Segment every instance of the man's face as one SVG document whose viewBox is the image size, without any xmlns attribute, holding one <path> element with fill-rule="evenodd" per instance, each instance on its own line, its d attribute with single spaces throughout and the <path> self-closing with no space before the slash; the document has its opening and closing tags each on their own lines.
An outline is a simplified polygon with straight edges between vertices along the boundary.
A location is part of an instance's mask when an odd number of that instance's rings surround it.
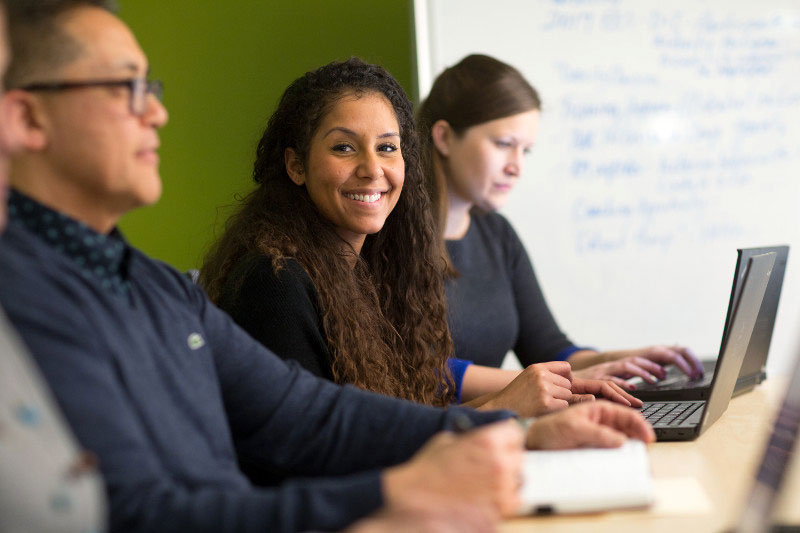
<svg viewBox="0 0 800 533">
<path fill-rule="evenodd" d="M 141 116 L 135 116 L 130 107 L 130 89 L 126 87 L 92 87 L 39 94 L 44 111 L 44 126 L 47 137 L 47 146 L 43 153 L 49 167 L 87 205 L 93 204 L 117 216 L 137 207 L 154 203 L 161 194 L 161 183 L 158 169 L 159 159 L 157 151 L 159 145 L 157 129 L 167 122 L 167 111 L 155 97 L 148 95 L 146 108 Z M 83 53 L 75 60 L 53 73 L 54 79 L 32 80 L 38 82 L 63 81 L 122 80 L 146 76 L 148 69 L 147 59 L 130 30 L 115 16 L 104 10 L 92 7 L 79 7 L 64 16 L 62 28 L 84 48 Z"/>
<path fill-rule="evenodd" d="M 8 190 L 8 159 L 7 150 L 4 132 L 2 130 L 4 121 L 0 120 L 0 233 L 4 229 L 6 221 L 6 206 Z M 0 8 L 0 79 L 4 76 L 9 60 L 9 50 L 7 38 L 5 14 Z M 3 88 L 0 83 L 0 97 L 2 97 Z"/>
</svg>

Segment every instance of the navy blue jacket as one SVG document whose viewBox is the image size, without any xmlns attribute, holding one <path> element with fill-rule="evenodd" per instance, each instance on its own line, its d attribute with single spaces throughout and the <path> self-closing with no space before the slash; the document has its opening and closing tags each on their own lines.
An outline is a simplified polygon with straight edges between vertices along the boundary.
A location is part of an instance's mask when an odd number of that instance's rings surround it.
<svg viewBox="0 0 800 533">
<path fill-rule="evenodd" d="M 0 302 L 39 364 L 81 445 L 98 454 L 109 497 L 112 531 L 283 531 L 339 529 L 382 505 L 379 469 L 408 459 L 435 432 L 448 428 L 458 407 L 444 411 L 334 385 L 274 356 L 240 329 L 182 274 L 130 248 L 126 274 L 131 287 L 127 296 L 103 288 L 99 282 L 81 275 L 76 263 L 13 220 L 0 242 Z M 508 417 L 508 413 L 479 413 L 463 410 L 478 424 Z M 255 487 L 243 472 L 272 486 Z"/>
</svg>

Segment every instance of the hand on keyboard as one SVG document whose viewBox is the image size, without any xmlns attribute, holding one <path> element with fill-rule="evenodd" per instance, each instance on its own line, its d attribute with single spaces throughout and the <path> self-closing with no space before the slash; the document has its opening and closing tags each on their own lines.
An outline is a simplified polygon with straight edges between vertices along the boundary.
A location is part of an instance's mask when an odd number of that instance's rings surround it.
<svg viewBox="0 0 800 533">
<path fill-rule="evenodd" d="M 653 383 L 666 377 L 665 366 L 674 365 L 691 378 L 696 379 L 703 377 L 703 365 L 692 351 L 687 348 L 678 346 L 651 346 L 646 348 L 599 353 L 593 356 L 586 356 L 582 362 L 587 362 L 588 357 L 596 358 L 598 363 L 572 372 L 576 377 L 596 379 L 605 379 L 613 382 L 627 390 L 635 390 L 635 385 L 629 383 L 624 380 L 633 377 L 638 377 L 648 383 Z"/>
</svg>

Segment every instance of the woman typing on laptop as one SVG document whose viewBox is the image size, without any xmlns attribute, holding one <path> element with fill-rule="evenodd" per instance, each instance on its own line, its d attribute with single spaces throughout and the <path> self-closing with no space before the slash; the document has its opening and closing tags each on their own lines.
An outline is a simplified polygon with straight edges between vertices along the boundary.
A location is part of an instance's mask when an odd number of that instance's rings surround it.
<svg viewBox="0 0 800 533">
<path fill-rule="evenodd" d="M 446 285 L 449 324 L 458 356 L 489 367 L 499 367 L 507 351 L 513 351 L 523 366 L 549 361 L 568 361 L 572 366 L 575 376 L 612 380 L 622 387 L 632 388 L 624 379 L 635 375 L 652 382 L 665 376 L 664 365 L 675 365 L 692 378 L 702 375 L 702 364 L 688 348 L 677 346 L 659 346 L 603 352 L 577 346 L 560 330 L 546 303 L 526 251 L 511 225 L 496 210 L 503 206 L 524 168 L 525 156 L 532 148 L 537 137 L 541 104 L 537 93 L 516 69 L 489 56 L 471 55 L 439 75 L 417 115 L 428 189 L 435 209 L 438 231 L 446 246 L 449 275 Z M 480 367 L 468 368 L 464 380 L 467 385 L 473 372 L 482 372 Z M 509 371 L 507 380 L 516 374 Z"/>
</svg>

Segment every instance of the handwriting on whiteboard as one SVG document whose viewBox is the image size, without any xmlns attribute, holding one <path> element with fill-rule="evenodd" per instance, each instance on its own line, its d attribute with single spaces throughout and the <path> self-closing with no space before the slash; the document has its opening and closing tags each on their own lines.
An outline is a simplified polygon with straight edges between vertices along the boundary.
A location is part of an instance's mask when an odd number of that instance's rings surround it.
<svg viewBox="0 0 800 533">
<path fill-rule="evenodd" d="M 772 189 L 779 193 L 788 173 L 800 168 L 800 140 L 798 126 L 800 103 L 800 17 L 797 10 L 767 10 L 756 14 L 731 11 L 653 9 L 650 2 L 632 4 L 613 0 L 551 0 L 538 25 L 539 39 L 560 43 L 581 39 L 583 53 L 561 53 L 548 66 L 558 89 L 543 107 L 542 135 L 564 151 L 546 167 L 547 178 L 559 181 L 567 190 L 570 232 L 577 254 L 607 253 L 636 248 L 667 250 L 677 243 L 720 241 L 747 237 L 751 223 L 735 216 Z"/>
</svg>

